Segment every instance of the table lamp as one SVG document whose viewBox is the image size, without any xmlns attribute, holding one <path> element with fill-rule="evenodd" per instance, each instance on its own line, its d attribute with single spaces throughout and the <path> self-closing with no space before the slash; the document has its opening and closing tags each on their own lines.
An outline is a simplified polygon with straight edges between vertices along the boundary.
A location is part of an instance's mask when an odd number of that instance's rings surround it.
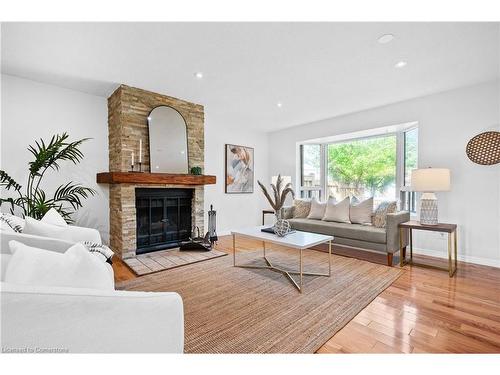
<svg viewBox="0 0 500 375">
<path fill-rule="evenodd" d="M 423 225 L 438 225 L 438 202 L 434 192 L 450 190 L 450 170 L 442 168 L 426 168 L 424 169 L 416 169 L 412 171 L 411 178 L 411 187 L 413 191 L 423 192 L 420 201 L 420 223 Z"/>
</svg>

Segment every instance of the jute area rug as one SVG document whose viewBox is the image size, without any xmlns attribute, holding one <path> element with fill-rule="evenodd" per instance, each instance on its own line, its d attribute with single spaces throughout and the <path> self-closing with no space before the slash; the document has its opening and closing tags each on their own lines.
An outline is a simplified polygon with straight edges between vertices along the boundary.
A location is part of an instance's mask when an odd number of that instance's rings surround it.
<svg viewBox="0 0 500 375">
<path fill-rule="evenodd" d="M 175 291 L 181 295 L 184 303 L 185 323 L 185 353 L 314 353 L 339 330 L 353 318 L 401 274 L 399 269 L 350 258 L 332 255 L 332 277 L 304 276 L 304 290 L 301 295 L 282 274 L 268 270 L 238 268 L 233 267 L 231 255 L 144 276 L 118 284 L 116 289 L 148 291 Z M 273 264 L 292 269 L 298 268 L 298 254 L 296 250 L 280 248 L 276 250 L 268 250 L 267 255 Z M 304 253 L 304 270 L 316 272 L 327 272 L 327 254 L 307 249 Z M 265 264 L 260 251 L 246 251 L 237 254 L 237 264 Z"/>
</svg>

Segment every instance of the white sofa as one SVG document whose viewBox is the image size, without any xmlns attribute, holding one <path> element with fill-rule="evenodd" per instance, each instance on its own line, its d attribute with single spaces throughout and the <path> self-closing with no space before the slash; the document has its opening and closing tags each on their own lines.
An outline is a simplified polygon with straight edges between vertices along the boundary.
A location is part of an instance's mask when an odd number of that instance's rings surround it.
<svg viewBox="0 0 500 375">
<path fill-rule="evenodd" d="M 4 275 L 10 258 L 9 241 L 16 240 L 27 245 L 58 252 L 65 252 L 73 243 L 56 239 L 25 234 L 0 231 L 1 257 L 1 346 L 5 352 L 59 352 L 82 353 L 183 353 L 184 331 L 183 305 L 181 297 L 176 293 L 133 292 L 61 287 L 42 287 L 14 284 L 4 282 Z M 92 232 L 89 240 L 95 240 L 96 231 L 92 229 L 74 227 Z M 114 277 L 112 267 L 106 263 L 111 277 Z"/>
</svg>

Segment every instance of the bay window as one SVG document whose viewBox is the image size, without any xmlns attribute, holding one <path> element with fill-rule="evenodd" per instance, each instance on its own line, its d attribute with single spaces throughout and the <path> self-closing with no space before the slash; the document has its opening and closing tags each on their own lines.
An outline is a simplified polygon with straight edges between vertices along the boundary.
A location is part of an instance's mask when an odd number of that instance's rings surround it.
<svg viewBox="0 0 500 375">
<path fill-rule="evenodd" d="M 404 200 L 404 206 L 412 212 L 414 207 L 414 194 L 401 195 L 405 185 L 409 185 L 411 170 L 417 168 L 418 152 L 418 129 L 415 122 L 395 127 L 375 129 L 368 135 L 351 134 L 318 140 L 313 143 L 302 143 L 299 148 L 300 158 L 299 181 L 300 185 L 299 190 L 301 197 L 306 198 L 316 197 L 323 200 L 333 196 L 338 202 L 348 196 L 355 196 L 360 199 L 374 197 L 374 205 L 386 200 Z M 407 201 L 407 197 L 413 202 Z"/>
</svg>

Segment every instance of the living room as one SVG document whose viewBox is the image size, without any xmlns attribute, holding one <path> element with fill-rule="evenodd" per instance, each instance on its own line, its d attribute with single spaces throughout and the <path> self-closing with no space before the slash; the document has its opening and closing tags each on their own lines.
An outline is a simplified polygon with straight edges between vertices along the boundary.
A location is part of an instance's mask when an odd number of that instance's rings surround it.
<svg viewBox="0 0 500 375">
<path fill-rule="evenodd" d="M 492 354 L 498 366 L 500 335 L 500 22 L 462 22 L 440 22 L 1 22 L 1 251 L 2 353 L 134 353 L 219 354 L 328 354 L 333 359 L 347 353 Z M 433 364 L 430 358 L 416 359 L 420 365 Z"/>
</svg>

